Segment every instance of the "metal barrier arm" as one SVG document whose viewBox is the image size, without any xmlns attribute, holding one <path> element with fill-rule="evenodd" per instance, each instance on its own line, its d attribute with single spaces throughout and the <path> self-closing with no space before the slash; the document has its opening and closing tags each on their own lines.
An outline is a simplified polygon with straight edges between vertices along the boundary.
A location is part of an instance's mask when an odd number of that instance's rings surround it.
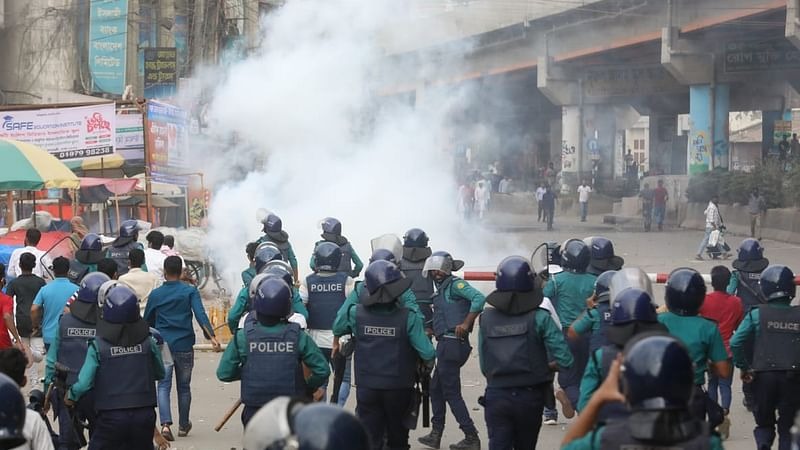
<svg viewBox="0 0 800 450">
<path fill-rule="evenodd" d="M 488 281 L 490 282 L 495 280 L 495 273 L 488 271 L 465 271 L 463 274 L 463 279 L 470 281 Z M 651 281 L 657 284 L 665 284 L 670 273 L 649 273 L 647 274 Z M 704 280 L 707 284 L 711 283 L 711 274 L 701 274 Z M 795 277 L 795 285 L 800 285 L 800 275 Z"/>
</svg>

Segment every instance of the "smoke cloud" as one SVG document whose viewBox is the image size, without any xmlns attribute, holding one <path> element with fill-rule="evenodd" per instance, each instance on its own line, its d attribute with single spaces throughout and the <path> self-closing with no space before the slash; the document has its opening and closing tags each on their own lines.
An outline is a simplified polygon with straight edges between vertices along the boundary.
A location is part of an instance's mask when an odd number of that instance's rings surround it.
<svg viewBox="0 0 800 450">
<path fill-rule="evenodd" d="M 403 64 L 400 58 L 387 58 L 380 42 L 387 42 L 386 32 L 404 13 L 402 3 L 377 0 L 314 1 L 292 0 L 263 20 L 264 33 L 260 49 L 230 68 L 214 91 L 209 115 L 212 129 L 235 136 L 238 143 L 203 159 L 203 170 L 219 180 L 232 177 L 231 165 L 249 168 L 249 174 L 217 183 L 210 209 L 208 246 L 231 288 L 239 285 L 238 274 L 245 266 L 244 245 L 260 236 L 260 225 L 256 220 L 256 209 L 265 208 L 280 216 L 298 257 L 301 273 L 308 272 L 308 260 L 320 233 L 318 222 L 327 215 L 340 219 L 346 235 L 366 264 L 370 253 L 369 240 L 385 233 L 403 234 L 410 227 L 421 227 L 429 233 L 433 250 L 446 250 L 467 262 L 467 266 L 495 266 L 500 258 L 511 253 L 526 253 L 513 243 L 502 243 L 472 223 L 463 224 L 457 212 L 457 187 L 450 155 L 457 139 L 471 131 L 460 129 L 451 118 L 468 104 L 473 93 L 470 87 L 446 87 L 428 90 L 414 100 L 413 94 L 384 95 L 398 73 L 433 73 L 442 60 L 415 61 L 413 66 Z M 414 30 L 403 30 L 387 39 L 402 39 L 413 34 Z"/>
</svg>

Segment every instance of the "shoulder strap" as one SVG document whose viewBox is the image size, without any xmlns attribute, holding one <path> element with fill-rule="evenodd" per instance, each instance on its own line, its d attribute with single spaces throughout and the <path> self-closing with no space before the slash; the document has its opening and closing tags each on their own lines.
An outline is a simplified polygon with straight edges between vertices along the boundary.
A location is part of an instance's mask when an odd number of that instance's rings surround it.
<svg viewBox="0 0 800 450">
<path fill-rule="evenodd" d="M 758 291 L 752 288 L 747 282 L 742 279 L 741 275 L 736 275 L 740 277 L 739 278 L 738 286 L 744 286 L 746 290 L 756 297 L 760 303 L 765 304 L 767 303 L 767 299 L 766 299 L 763 294 L 759 289 Z M 741 272 L 737 272 L 737 274 Z"/>
</svg>

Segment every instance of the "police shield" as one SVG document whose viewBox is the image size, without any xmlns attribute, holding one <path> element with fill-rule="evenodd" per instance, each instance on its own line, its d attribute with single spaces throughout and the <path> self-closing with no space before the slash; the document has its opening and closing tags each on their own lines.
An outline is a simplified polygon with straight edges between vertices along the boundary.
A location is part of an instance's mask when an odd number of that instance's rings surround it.
<svg viewBox="0 0 800 450">
<path fill-rule="evenodd" d="M 645 272 L 638 268 L 622 268 L 612 277 L 610 285 L 610 301 L 613 303 L 618 293 L 628 288 L 634 288 L 639 289 L 649 294 L 651 299 L 653 298 L 652 289 L 652 282 Z"/>
<path fill-rule="evenodd" d="M 403 249 L 402 242 L 398 236 L 393 234 L 385 234 L 370 240 L 372 252 L 379 249 L 385 249 L 391 251 L 394 256 L 396 261 L 401 261 L 403 254 Z"/>
<path fill-rule="evenodd" d="M 549 263 L 549 254 L 548 247 L 547 243 L 543 243 L 536 248 L 533 253 L 530 261 L 531 267 L 536 274 L 541 274 L 548 271 Z"/>
</svg>

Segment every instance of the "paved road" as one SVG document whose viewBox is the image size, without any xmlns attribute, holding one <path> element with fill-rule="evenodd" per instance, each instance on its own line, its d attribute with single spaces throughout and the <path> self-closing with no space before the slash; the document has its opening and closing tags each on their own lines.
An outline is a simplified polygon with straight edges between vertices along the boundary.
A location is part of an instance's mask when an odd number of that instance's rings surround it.
<svg viewBox="0 0 800 450">
<path fill-rule="evenodd" d="M 537 224 L 524 224 L 517 218 L 505 218 L 503 236 L 513 233 L 520 243 L 519 254 L 526 254 L 544 240 L 562 241 L 568 238 L 601 234 L 613 240 L 618 253 L 626 259 L 626 266 L 638 266 L 648 272 L 667 272 L 675 267 L 686 266 L 693 267 L 705 273 L 709 272 L 714 263 L 692 260 L 703 232 L 674 230 L 657 233 L 644 233 L 630 228 L 622 230 L 600 224 L 599 218 L 593 216 L 587 224 L 556 222 L 556 231 L 546 232 Z M 213 426 L 228 407 L 238 398 L 240 385 L 217 382 L 215 372 L 219 355 L 211 353 L 197 353 L 193 379 L 193 398 L 192 419 L 195 427 L 188 438 L 177 438 L 172 447 L 179 449 L 228 449 L 241 448 L 241 424 L 238 413 L 219 434 L 213 431 Z M 474 351 L 463 373 L 463 390 L 466 401 L 478 426 L 484 448 L 488 448 L 482 409 L 477 405 L 477 398 L 484 390 L 485 382 L 478 369 L 477 355 Z M 741 406 L 741 390 L 737 379 L 734 389 L 734 398 L 731 416 L 733 424 L 730 439 L 725 442 L 725 448 L 736 450 L 753 449 L 754 445 L 752 437 L 753 419 Z M 796 245 L 764 241 L 770 261 L 800 268 L 800 254 Z M 538 449 L 557 449 L 569 422 L 563 419 L 559 426 L 542 426 Z M 448 415 L 443 448 L 461 439 L 461 435 L 452 417 Z M 418 430 L 411 433 L 412 450 L 425 448 L 415 443 L 416 439 L 427 431 Z M 655 297 L 659 303 L 663 303 L 663 287 L 656 287 Z M 729 241 L 735 249 L 741 237 L 730 237 Z M 351 395 L 348 408 L 354 409 L 354 395 Z M 478 283 L 481 289 L 490 289 L 489 283 Z M 173 399 L 173 414 L 177 414 L 177 406 Z"/>
</svg>

